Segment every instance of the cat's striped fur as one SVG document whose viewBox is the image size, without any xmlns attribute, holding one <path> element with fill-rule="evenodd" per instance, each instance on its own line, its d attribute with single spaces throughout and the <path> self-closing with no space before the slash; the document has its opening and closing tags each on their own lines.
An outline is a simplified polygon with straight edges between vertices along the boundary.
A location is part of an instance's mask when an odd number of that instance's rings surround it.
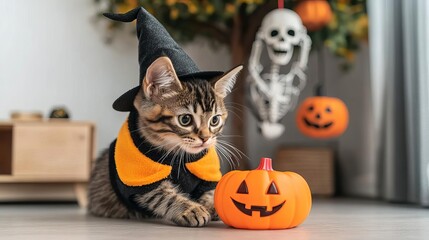
<svg viewBox="0 0 429 240">
<path fill-rule="evenodd" d="M 217 137 L 223 129 L 227 115 L 227 111 L 224 102 L 224 97 L 230 92 L 236 77 L 241 68 L 235 68 L 221 78 L 210 81 L 196 79 L 179 82 L 170 61 L 164 58 L 156 60 L 148 69 L 142 88 L 135 98 L 134 105 L 138 113 L 138 130 L 141 137 L 145 139 L 155 148 L 164 149 L 166 157 L 171 158 L 175 161 L 185 162 L 190 155 L 200 153 L 216 143 Z M 140 206 L 148 210 L 150 215 L 170 221 L 182 226 L 204 226 L 211 220 L 218 218 L 214 208 L 213 199 L 214 189 L 209 190 L 200 195 L 197 199 L 193 199 L 190 195 L 181 191 L 180 183 L 175 182 L 174 176 L 164 180 L 154 189 L 149 192 L 135 196 L 135 201 Z M 89 212 L 98 216 L 117 218 L 142 218 L 146 217 L 142 212 L 128 209 L 120 200 L 111 185 L 109 173 L 109 151 L 105 151 L 96 161 L 91 176 L 89 187 Z M 193 121 L 189 124 L 183 124 L 185 114 Z M 218 119 L 214 121 L 215 115 Z"/>
</svg>

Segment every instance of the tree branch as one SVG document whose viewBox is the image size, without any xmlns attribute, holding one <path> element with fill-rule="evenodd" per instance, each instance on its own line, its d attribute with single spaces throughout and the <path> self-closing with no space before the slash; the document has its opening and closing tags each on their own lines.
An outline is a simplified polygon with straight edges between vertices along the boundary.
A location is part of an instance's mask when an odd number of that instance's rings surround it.
<svg viewBox="0 0 429 240">
<path fill-rule="evenodd" d="M 188 20 L 184 20 L 184 25 L 193 26 L 198 29 L 196 29 L 196 31 L 204 33 L 212 37 L 221 43 L 224 44 L 228 45 L 230 42 L 229 35 L 229 31 L 217 25 L 205 22 L 202 22 L 197 20 L 187 19 Z"/>
<path fill-rule="evenodd" d="M 246 26 L 246 31 L 244 31 L 242 39 L 243 39 L 243 43 L 246 54 L 245 58 L 246 60 L 249 56 L 251 47 L 254 40 L 257 32 L 262 21 L 266 14 L 277 7 L 277 1 L 268 1 L 268 2 L 260 6 L 254 11 L 249 15 L 244 17 L 245 22 L 244 26 Z"/>
</svg>

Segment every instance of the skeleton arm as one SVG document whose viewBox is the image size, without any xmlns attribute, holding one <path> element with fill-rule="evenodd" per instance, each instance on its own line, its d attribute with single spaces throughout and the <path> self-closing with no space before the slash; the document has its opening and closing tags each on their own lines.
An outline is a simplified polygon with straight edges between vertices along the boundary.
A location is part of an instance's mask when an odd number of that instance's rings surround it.
<svg viewBox="0 0 429 240">
<path fill-rule="evenodd" d="M 261 54 L 263 43 L 260 37 L 258 36 L 257 35 L 255 42 L 253 43 L 252 50 L 249 60 L 249 72 L 251 76 L 261 92 L 266 95 L 268 96 L 269 94 L 269 90 L 268 86 L 262 78 L 261 79 L 260 73 L 262 72 L 263 68 L 259 61 Z"/>
<path fill-rule="evenodd" d="M 300 52 L 299 60 L 293 64 L 293 65 L 290 72 L 286 75 L 286 78 L 292 78 L 292 79 L 296 76 L 300 79 L 300 83 L 297 86 L 299 90 L 303 89 L 306 83 L 306 75 L 304 71 L 307 67 L 308 60 L 308 56 L 311 49 L 311 42 L 312 44 L 310 37 L 306 34 L 306 30 L 305 32 L 303 32 L 301 36 L 302 40 L 300 41 L 299 46 L 301 47 Z"/>
<path fill-rule="evenodd" d="M 290 72 L 285 76 L 286 80 L 286 81 L 290 81 L 292 85 L 292 82 L 296 75 L 298 77 L 299 81 L 298 85 L 294 86 L 299 91 L 303 90 L 306 84 L 307 80 L 306 74 L 305 74 L 301 68 L 296 66 L 296 63 L 292 68 Z"/>
<path fill-rule="evenodd" d="M 298 67 L 302 70 L 301 71 L 306 69 L 307 67 L 309 53 L 311 49 L 311 45 L 312 43 L 311 38 L 307 35 L 306 31 L 305 31 L 301 33 L 301 38 L 302 40 L 299 45 L 300 45 L 301 49 L 300 50 L 300 54 Z"/>
</svg>

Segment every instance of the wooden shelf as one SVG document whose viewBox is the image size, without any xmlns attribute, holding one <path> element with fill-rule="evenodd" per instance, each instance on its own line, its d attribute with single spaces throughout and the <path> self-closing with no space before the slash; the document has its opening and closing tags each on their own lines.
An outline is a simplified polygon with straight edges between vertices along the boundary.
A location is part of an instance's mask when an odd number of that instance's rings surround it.
<svg viewBox="0 0 429 240">
<path fill-rule="evenodd" d="M 22 121 L 0 122 L 0 188 L 7 189 L 6 184 L 19 184 L 24 189 L 28 189 L 22 184 L 28 184 L 28 186 L 34 186 L 34 184 L 43 185 L 43 184 L 52 189 L 52 184 L 63 184 L 67 183 L 76 185 L 75 189 L 78 200 L 81 205 L 85 205 L 86 199 L 83 189 L 85 184 L 89 179 L 92 159 L 94 158 L 94 128 L 92 123 L 63 120 L 51 120 L 47 121 Z M 34 196 L 38 199 L 43 198 L 43 196 Z M 9 201 L 12 194 L 8 194 Z"/>
<path fill-rule="evenodd" d="M 37 176 L 20 176 L 4 175 L 0 175 L 0 184 L 3 183 L 14 183 L 12 182 L 21 183 L 36 183 L 34 182 L 43 183 L 68 183 L 83 182 L 87 182 L 89 178 L 83 177 L 85 178 L 77 178 L 74 176 L 58 175 L 54 175 L 42 177 L 35 175 Z"/>
<path fill-rule="evenodd" d="M 12 125 L 0 125 L 0 174 L 9 174 L 9 176 L 12 172 Z"/>
</svg>

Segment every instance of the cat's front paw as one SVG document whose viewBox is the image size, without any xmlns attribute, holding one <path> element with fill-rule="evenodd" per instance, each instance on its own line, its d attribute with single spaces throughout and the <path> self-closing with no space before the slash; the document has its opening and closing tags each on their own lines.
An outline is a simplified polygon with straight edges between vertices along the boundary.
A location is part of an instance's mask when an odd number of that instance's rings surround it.
<svg viewBox="0 0 429 240">
<path fill-rule="evenodd" d="M 211 218 L 211 217 L 210 213 L 206 210 L 206 208 L 200 205 L 192 205 L 187 209 L 180 215 L 179 215 L 177 219 L 173 220 L 177 225 L 189 227 L 201 227 L 207 225 Z"/>
<path fill-rule="evenodd" d="M 211 221 L 219 221 L 220 219 L 213 205 L 205 206 L 204 204 L 204 206 L 208 212 L 209 212 L 211 217 Z"/>
<path fill-rule="evenodd" d="M 213 209 L 213 212 L 211 212 L 211 221 L 219 221 L 220 219 L 216 211 Z"/>
</svg>

